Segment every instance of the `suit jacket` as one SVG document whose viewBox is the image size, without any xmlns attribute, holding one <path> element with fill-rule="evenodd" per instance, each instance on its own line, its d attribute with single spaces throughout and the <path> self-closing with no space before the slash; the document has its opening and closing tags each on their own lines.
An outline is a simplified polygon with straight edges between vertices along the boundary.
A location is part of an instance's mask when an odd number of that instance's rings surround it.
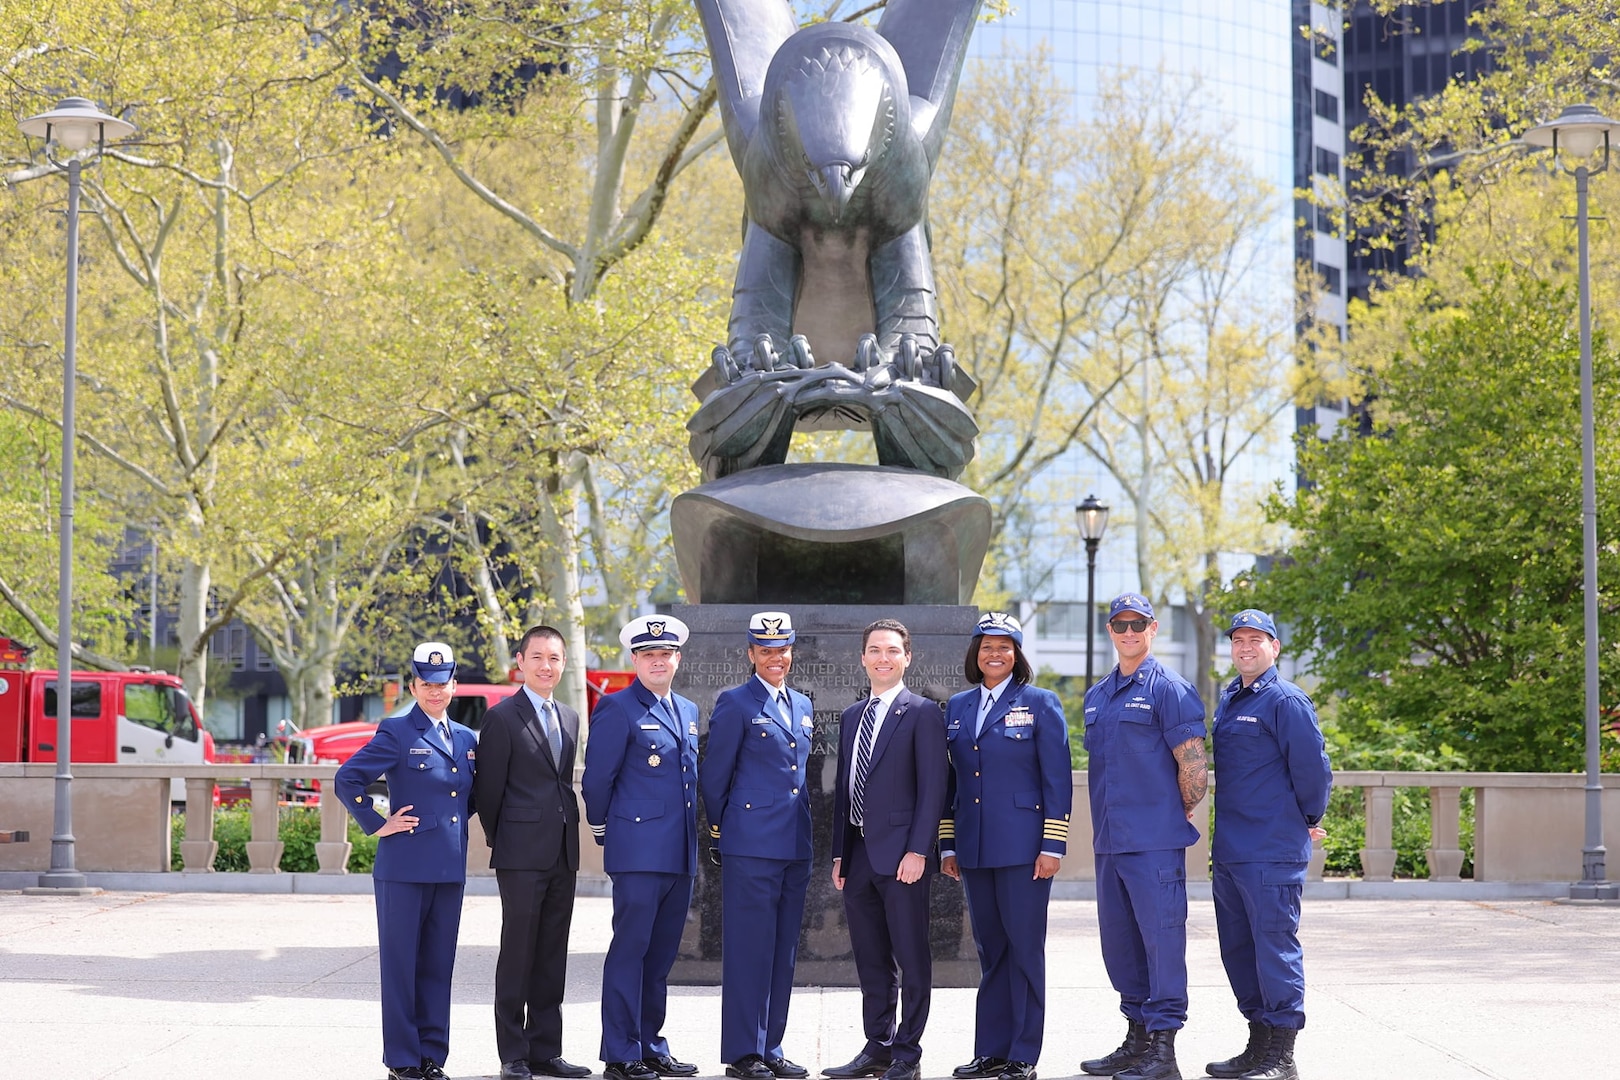
<svg viewBox="0 0 1620 1080">
<path fill-rule="evenodd" d="M 368 834 L 374 834 L 386 822 L 364 790 L 382 776 L 387 777 L 390 805 L 395 811 L 409 804 L 420 823 L 411 831 L 383 836 L 378 842 L 373 873 L 374 879 L 429 883 L 465 881 L 469 819 L 475 811 L 474 788 L 477 736 L 470 728 L 449 721 L 455 751 L 446 750 L 420 706 L 415 704 L 408 714 L 383 719 L 371 741 L 337 770 L 333 793 Z"/>
<path fill-rule="evenodd" d="M 478 770 L 474 786 L 480 820 L 491 851 L 490 867 L 500 869 L 547 871 L 561 860 L 569 871 L 579 870 L 579 805 L 573 782 L 579 729 L 577 712 L 553 699 L 561 734 L 562 760 L 554 763 L 541 721 L 528 694 L 521 689 L 488 710 L 480 731 Z"/>
<path fill-rule="evenodd" d="M 946 739 L 953 768 L 951 810 L 941 829 L 941 851 L 954 854 L 960 866 L 969 869 L 1032 865 L 1041 852 L 1065 855 L 1072 804 L 1072 772 L 1067 723 L 1060 699 L 1050 691 L 1027 684 L 1008 683 L 1002 691 L 979 734 L 975 734 L 981 697 L 977 686 L 951 697 L 946 711 Z"/>
<path fill-rule="evenodd" d="M 788 687 L 790 716 L 784 717 L 766 704 L 770 696 L 761 680 L 751 676 L 744 685 L 720 693 L 710 718 L 707 748 L 700 769 L 700 783 L 712 837 L 722 854 L 788 860 L 812 859 L 811 818 L 806 772 L 813 732 L 813 712 L 809 697 Z"/>
<path fill-rule="evenodd" d="M 927 857 L 930 871 L 938 867 L 935 843 L 945 805 L 949 770 L 942 710 L 935 702 L 903 689 L 888 712 L 873 747 L 864 796 L 862 833 L 873 869 L 882 874 L 894 874 L 906 852 L 916 852 Z M 855 757 L 855 742 L 868 698 L 845 709 L 840 719 L 840 749 L 834 795 L 833 830 L 833 854 L 848 866 L 856 833 L 849 822 L 849 785 Z"/>
<path fill-rule="evenodd" d="M 600 698 L 592 712 L 581 785 L 587 820 L 599 844 L 604 846 L 604 868 L 607 873 L 641 871 L 692 875 L 696 872 L 697 741 L 698 707 L 685 697 L 670 695 L 678 717 L 674 725 L 656 704 L 656 696 L 636 679 L 628 688 Z"/>
</svg>

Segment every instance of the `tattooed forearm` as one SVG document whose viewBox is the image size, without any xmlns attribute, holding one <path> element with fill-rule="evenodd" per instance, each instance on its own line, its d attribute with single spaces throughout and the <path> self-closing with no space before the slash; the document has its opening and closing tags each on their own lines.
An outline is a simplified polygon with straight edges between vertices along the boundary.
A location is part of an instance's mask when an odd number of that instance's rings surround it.
<svg viewBox="0 0 1620 1080">
<path fill-rule="evenodd" d="M 1208 785 L 1208 768 L 1204 738 L 1198 737 L 1189 740 L 1174 749 L 1174 755 L 1178 763 L 1178 781 L 1185 812 L 1190 814 L 1207 793 Z"/>
</svg>

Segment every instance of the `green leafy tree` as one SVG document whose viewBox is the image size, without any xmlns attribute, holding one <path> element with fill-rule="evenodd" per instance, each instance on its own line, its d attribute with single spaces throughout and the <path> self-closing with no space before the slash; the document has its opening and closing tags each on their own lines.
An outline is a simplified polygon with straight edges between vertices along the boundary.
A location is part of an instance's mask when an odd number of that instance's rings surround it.
<svg viewBox="0 0 1620 1080">
<path fill-rule="evenodd" d="M 1434 281 L 1412 281 L 1404 290 L 1405 341 L 1369 381 L 1378 407 L 1372 437 L 1335 439 L 1302 447 L 1301 470 L 1311 483 L 1292 501 L 1273 499 L 1269 513 L 1297 537 L 1274 571 L 1239 583 L 1225 605 L 1266 607 L 1293 624 L 1292 638 L 1312 644 L 1308 667 L 1336 702 L 1336 724 L 1356 745 L 1414 746 L 1469 769 L 1572 770 L 1581 761 L 1583 665 L 1578 355 L 1571 291 L 1522 271 L 1495 266 L 1469 274 L 1464 297 Z M 1620 492 L 1620 365 L 1601 341 L 1597 350 L 1598 505 L 1613 505 Z M 1620 528 L 1611 517 L 1599 519 L 1600 632 L 1613 644 L 1620 619 L 1613 597 L 1620 573 Z M 1611 643 L 1601 660 L 1604 701 L 1612 702 L 1620 685 L 1620 654 Z"/>
</svg>

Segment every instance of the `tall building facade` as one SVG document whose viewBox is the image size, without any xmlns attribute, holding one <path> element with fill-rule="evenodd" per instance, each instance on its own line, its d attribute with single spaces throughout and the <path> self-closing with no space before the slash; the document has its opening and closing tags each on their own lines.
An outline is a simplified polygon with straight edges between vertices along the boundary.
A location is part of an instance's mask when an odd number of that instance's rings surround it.
<svg viewBox="0 0 1620 1080">
<path fill-rule="evenodd" d="M 1087 117 L 1097 108 L 1099 88 L 1109 77 L 1136 70 L 1196 81 L 1203 120 L 1275 194 L 1275 209 L 1251 272 L 1274 293 L 1283 318 L 1292 319 L 1296 261 L 1314 267 L 1324 287 L 1315 318 L 1344 326 L 1347 255 L 1344 235 L 1331 212 L 1317 213 L 1312 200 L 1295 198 L 1295 192 L 1320 188 L 1325 200 L 1341 187 L 1345 143 L 1344 70 L 1339 60 L 1342 11 L 1306 0 L 1272 3 L 1229 0 L 1022 0 L 1015 15 L 977 29 L 973 54 L 984 63 L 1046 47 L 1057 78 L 1072 91 L 1077 116 Z M 1121 494 L 1101 466 L 1076 449 L 1056 464 L 1041 484 L 1047 530 L 1033 541 L 1049 553 L 1053 571 L 1022 593 L 1021 607 L 1034 625 L 1034 662 L 1064 675 L 1084 674 L 1086 623 L 1086 564 L 1073 522 L 1072 507 L 1090 492 L 1118 508 Z M 1293 483 L 1292 435 L 1297 428 L 1333 424 L 1345 413 L 1333 402 L 1283 412 L 1265 450 L 1252 458 L 1250 484 Z M 1116 515 L 1099 553 L 1096 594 L 1100 598 L 1138 587 L 1134 539 Z M 1174 666 L 1186 668 L 1193 663 L 1191 629 L 1171 604 L 1156 651 Z M 1105 629 L 1098 623 L 1093 666 L 1104 671 L 1112 661 Z M 1233 570 L 1245 559 L 1245 553 L 1233 552 Z"/>
</svg>

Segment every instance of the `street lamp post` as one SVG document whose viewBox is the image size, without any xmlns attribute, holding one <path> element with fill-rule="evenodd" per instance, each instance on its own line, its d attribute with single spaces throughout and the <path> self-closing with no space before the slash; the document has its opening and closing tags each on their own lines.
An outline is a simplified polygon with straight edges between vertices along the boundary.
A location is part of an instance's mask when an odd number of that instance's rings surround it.
<svg viewBox="0 0 1620 1080">
<path fill-rule="evenodd" d="M 1097 500 L 1094 494 L 1089 494 L 1075 509 L 1078 527 L 1086 549 L 1087 561 L 1086 643 L 1085 684 L 1088 691 L 1093 683 L 1095 616 L 1095 575 L 1096 555 L 1107 524 L 1109 507 Z"/>
<path fill-rule="evenodd" d="M 1582 881 L 1571 885 L 1571 899 L 1620 899 L 1620 886 L 1606 880 L 1606 851 L 1603 838 L 1599 711 L 1599 653 L 1597 552 L 1597 513 L 1595 471 L 1595 434 L 1589 252 L 1588 247 L 1588 176 L 1608 170 L 1611 132 L 1620 130 L 1620 124 L 1603 116 L 1594 106 L 1584 104 L 1565 107 L 1558 118 L 1526 131 L 1522 140 L 1532 146 L 1552 148 L 1556 163 L 1561 150 L 1577 163 L 1572 170 L 1576 181 L 1579 295 L 1580 390 L 1582 421 L 1582 484 L 1586 774 Z M 1586 162 L 1601 145 L 1604 162 L 1593 171 Z"/>
<path fill-rule="evenodd" d="M 121 138 L 134 132 L 133 124 L 103 113 L 86 98 L 71 97 L 62 99 L 52 111 L 24 119 L 19 125 L 24 135 L 44 140 L 48 162 L 66 172 L 68 180 L 66 294 L 64 328 L 58 635 L 56 763 L 50 869 L 39 878 L 40 889 L 85 889 L 86 878 L 76 870 L 71 804 L 72 620 L 72 561 L 73 543 L 77 283 L 81 174 L 85 151 L 94 143 L 96 156 L 104 149 L 106 137 Z M 65 163 L 52 154 L 52 147 L 67 154 Z"/>
</svg>

